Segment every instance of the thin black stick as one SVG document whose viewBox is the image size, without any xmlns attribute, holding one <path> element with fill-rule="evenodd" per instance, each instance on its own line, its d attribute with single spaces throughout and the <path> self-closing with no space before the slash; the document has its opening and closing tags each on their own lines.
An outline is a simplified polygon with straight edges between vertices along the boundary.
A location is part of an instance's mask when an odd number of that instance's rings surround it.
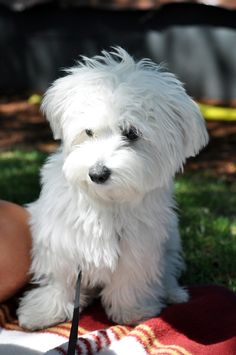
<svg viewBox="0 0 236 355">
<path fill-rule="evenodd" d="M 81 277 L 82 275 L 81 270 L 79 270 L 78 275 L 76 286 L 75 296 L 74 307 L 73 316 L 70 334 L 68 346 L 67 355 L 75 355 L 76 346 L 78 334 L 78 329 L 80 313 L 79 311 L 80 299 L 80 291 Z"/>
</svg>

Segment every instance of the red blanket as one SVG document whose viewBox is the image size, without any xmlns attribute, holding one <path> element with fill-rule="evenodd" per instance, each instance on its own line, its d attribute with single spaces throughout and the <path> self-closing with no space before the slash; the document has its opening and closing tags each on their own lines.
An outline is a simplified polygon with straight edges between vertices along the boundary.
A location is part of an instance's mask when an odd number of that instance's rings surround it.
<svg viewBox="0 0 236 355">
<path fill-rule="evenodd" d="M 94 354 L 103 349 L 107 349 L 103 354 L 130 354 L 134 355 L 145 354 L 198 355 L 236 355 L 236 295 L 232 292 L 222 287 L 216 286 L 208 286 L 204 287 L 190 287 L 190 300 L 187 304 L 172 305 L 163 310 L 160 316 L 151 319 L 135 327 L 131 327 L 115 325 L 108 321 L 102 308 L 100 303 L 95 303 L 84 312 L 81 316 L 77 349 L 77 354 Z M 42 331 L 48 333 L 61 335 L 68 337 L 70 328 L 68 322 Z M 2 324 L 2 328 L 21 330 L 15 321 L 10 322 L 6 320 Z M 66 343 L 48 352 L 48 354 L 66 354 Z M 0 309 L 0 320 L 3 319 Z M 4 315 L 7 313 L 5 308 Z"/>
</svg>

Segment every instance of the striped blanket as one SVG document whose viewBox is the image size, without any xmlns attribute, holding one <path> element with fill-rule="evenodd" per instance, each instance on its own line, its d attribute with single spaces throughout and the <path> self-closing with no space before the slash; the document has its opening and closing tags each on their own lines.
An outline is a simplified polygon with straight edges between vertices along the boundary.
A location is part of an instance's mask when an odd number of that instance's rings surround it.
<svg viewBox="0 0 236 355">
<path fill-rule="evenodd" d="M 216 286 L 190 287 L 190 300 L 187 304 L 172 305 L 164 309 L 160 316 L 146 321 L 134 327 L 112 324 L 107 318 L 99 302 L 92 304 L 82 315 L 78 331 L 77 354 L 84 355 L 98 354 L 105 355 L 125 354 L 123 355 L 140 355 L 159 354 L 168 355 L 236 355 L 236 294 L 222 287 Z M 0 306 L 0 355 L 34 355 L 38 354 L 57 355 L 66 355 L 67 343 L 70 331 L 70 322 L 60 324 L 41 331 L 27 332 L 20 328 L 14 314 L 16 306 L 13 301 L 9 302 Z"/>
</svg>

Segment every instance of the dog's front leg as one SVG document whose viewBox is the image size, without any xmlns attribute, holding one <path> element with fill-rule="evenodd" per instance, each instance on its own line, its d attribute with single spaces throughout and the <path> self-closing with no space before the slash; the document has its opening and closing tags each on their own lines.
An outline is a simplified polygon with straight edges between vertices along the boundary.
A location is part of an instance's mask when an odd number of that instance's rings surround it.
<svg viewBox="0 0 236 355">
<path fill-rule="evenodd" d="M 102 291 L 101 295 L 103 305 L 109 318 L 111 318 L 115 323 L 126 324 L 134 324 L 157 315 L 164 306 L 164 297 L 165 295 L 163 279 L 163 270 L 164 264 L 155 247 L 151 245 L 148 241 L 144 244 L 137 242 L 133 247 L 126 241 L 122 241 L 122 252 L 117 269 L 113 274 L 110 284 L 107 284 Z"/>
<path fill-rule="evenodd" d="M 40 286 L 34 289 L 27 292 L 21 300 L 20 305 L 17 312 L 18 314 L 19 324 L 23 327 L 31 330 L 44 328 L 54 324 L 56 324 L 72 318 L 73 310 L 73 295 L 68 292 L 68 287 L 58 282 L 52 282 L 49 284 Z"/>
<path fill-rule="evenodd" d="M 19 324 L 23 327 L 31 330 L 40 329 L 72 319 L 73 313 L 73 308 L 75 291 L 74 287 L 69 287 L 63 283 L 56 281 L 54 281 L 49 284 L 38 287 L 26 293 L 21 300 L 20 305 L 17 312 L 19 320 Z M 91 293 L 81 287 L 80 304 L 80 311 L 91 301 Z"/>
</svg>

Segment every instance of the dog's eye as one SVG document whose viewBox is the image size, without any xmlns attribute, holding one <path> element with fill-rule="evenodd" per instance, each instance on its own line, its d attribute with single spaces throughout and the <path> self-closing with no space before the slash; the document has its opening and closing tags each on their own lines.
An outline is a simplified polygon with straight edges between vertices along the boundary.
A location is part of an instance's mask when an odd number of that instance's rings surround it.
<svg viewBox="0 0 236 355">
<path fill-rule="evenodd" d="M 88 135 L 86 136 L 93 137 L 93 133 L 94 134 L 92 130 L 90 129 L 85 129 L 85 133 Z"/>
<path fill-rule="evenodd" d="M 141 135 L 141 132 L 137 129 L 134 127 L 132 126 L 127 129 L 125 129 L 122 131 L 122 135 L 130 141 L 134 141 L 138 139 Z"/>
</svg>

